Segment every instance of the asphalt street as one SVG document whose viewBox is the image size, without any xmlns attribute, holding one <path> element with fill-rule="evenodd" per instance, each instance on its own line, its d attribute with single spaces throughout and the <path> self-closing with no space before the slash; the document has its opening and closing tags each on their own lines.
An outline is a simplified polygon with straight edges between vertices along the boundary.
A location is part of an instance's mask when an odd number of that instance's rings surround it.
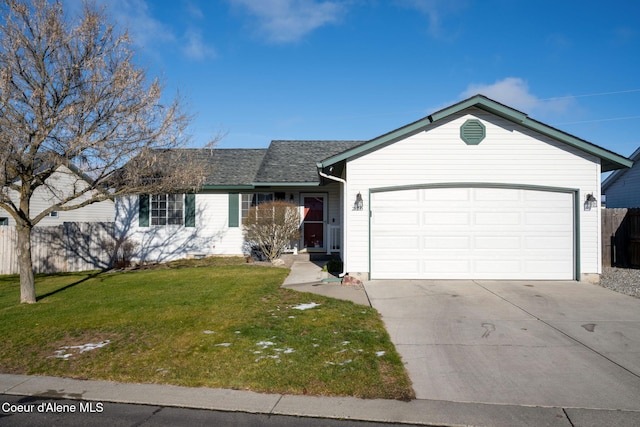
<svg viewBox="0 0 640 427">
<path fill-rule="evenodd" d="M 394 424 L 332 419 L 232 412 L 133 404 L 54 399 L 6 395 L 0 395 L 0 426 L 60 426 L 69 427 L 90 425 L 95 427 L 142 426 L 244 426 L 249 427 L 268 426 L 296 427 L 302 425 L 313 427 L 365 427 L 412 426 L 412 424 Z"/>
</svg>

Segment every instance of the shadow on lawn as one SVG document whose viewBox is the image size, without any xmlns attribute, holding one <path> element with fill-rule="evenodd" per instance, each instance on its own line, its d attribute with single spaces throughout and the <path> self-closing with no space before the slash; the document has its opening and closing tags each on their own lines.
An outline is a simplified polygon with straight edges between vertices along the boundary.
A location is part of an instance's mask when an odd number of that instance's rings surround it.
<svg viewBox="0 0 640 427">
<path fill-rule="evenodd" d="M 88 280 L 96 277 L 103 273 L 102 271 L 98 271 L 87 276 L 77 281 L 64 286 L 60 288 L 37 297 L 35 301 L 40 301 L 46 298 L 66 290 L 76 286 Z"/>
</svg>

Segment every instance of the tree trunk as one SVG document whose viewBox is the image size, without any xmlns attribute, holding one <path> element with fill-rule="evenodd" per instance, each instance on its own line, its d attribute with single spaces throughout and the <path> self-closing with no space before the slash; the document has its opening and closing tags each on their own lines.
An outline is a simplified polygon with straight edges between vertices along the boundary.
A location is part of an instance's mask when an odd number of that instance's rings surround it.
<svg viewBox="0 0 640 427">
<path fill-rule="evenodd" d="M 21 303 L 36 303 L 35 285 L 31 252 L 31 234 L 32 228 L 28 225 L 17 225 L 18 239 L 19 262 L 20 276 L 20 281 Z"/>
</svg>

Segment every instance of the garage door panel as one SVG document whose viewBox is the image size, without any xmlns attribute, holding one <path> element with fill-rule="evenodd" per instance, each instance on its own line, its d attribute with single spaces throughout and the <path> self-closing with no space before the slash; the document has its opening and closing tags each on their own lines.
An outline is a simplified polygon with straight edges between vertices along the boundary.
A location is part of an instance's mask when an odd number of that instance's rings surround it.
<svg viewBox="0 0 640 427">
<path fill-rule="evenodd" d="M 470 237 L 466 236 L 430 236 L 422 238 L 423 245 L 422 248 L 426 251 L 432 250 L 436 252 L 440 250 L 446 251 L 447 250 L 465 250 L 469 248 L 470 242 Z"/>
<path fill-rule="evenodd" d="M 550 235 L 542 237 L 538 236 L 525 236 L 523 242 L 524 242 L 523 247 L 528 250 L 540 250 L 560 252 L 562 254 L 572 250 L 573 248 L 572 236 L 563 233 L 559 235 Z"/>
<path fill-rule="evenodd" d="M 497 250 L 510 250 L 521 249 L 522 245 L 522 238 L 519 236 L 478 236 L 473 239 L 473 248 L 482 250 L 483 249 L 494 251 Z"/>
<path fill-rule="evenodd" d="M 404 226 L 414 226 L 416 227 L 420 225 L 420 216 L 419 212 L 406 211 L 400 212 L 390 212 L 382 211 L 377 213 L 375 217 L 375 223 L 381 225 L 396 225 L 400 224 Z"/>
<path fill-rule="evenodd" d="M 522 216 L 520 212 L 481 212 L 483 211 L 474 213 L 474 225 L 479 226 L 491 225 L 492 226 L 509 226 L 513 225 L 518 226 L 522 224 Z"/>
<path fill-rule="evenodd" d="M 401 251 L 401 253 L 405 251 L 420 251 L 420 238 L 417 234 L 410 235 L 394 234 L 390 235 L 378 236 L 378 238 L 372 241 L 372 248 L 384 250 L 388 249 L 387 256 L 393 251 Z"/>
<path fill-rule="evenodd" d="M 394 191 L 372 194 L 371 246 L 372 278 L 523 279 L 547 279 L 570 280 L 574 278 L 574 206 L 572 193 L 543 191 L 515 188 L 424 188 L 402 191 L 401 199 L 410 202 L 396 203 L 399 199 L 390 195 Z"/>
<path fill-rule="evenodd" d="M 490 279 L 494 278 L 499 279 L 506 279 L 513 275 L 522 272 L 522 261 L 515 259 L 504 258 L 496 259 L 496 257 L 490 258 L 481 258 L 473 260 L 473 270 L 477 275 L 476 279 Z"/>
<path fill-rule="evenodd" d="M 525 213 L 524 218 L 526 225 L 546 225 L 553 228 L 561 227 L 565 229 L 568 226 L 572 224 L 570 212 L 566 211 L 565 212 L 555 211 L 548 211 L 540 212 L 530 211 Z"/>
<path fill-rule="evenodd" d="M 418 260 L 402 260 L 388 260 L 384 262 L 381 262 L 376 265 L 376 269 L 381 276 L 387 276 L 391 275 L 398 278 L 415 278 L 420 272 L 420 266 L 421 262 Z"/>
<path fill-rule="evenodd" d="M 474 200 L 479 201 L 504 202 L 521 202 L 521 195 L 517 192 L 514 191 L 510 192 L 506 192 L 501 188 L 476 188 L 474 192 Z M 501 205 L 505 205 L 502 202 Z"/>
<path fill-rule="evenodd" d="M 465 226 L 469 225 L 470 221 L 470 216 L 467 212 L 451 211 L 438 211 L 436 212 L 425 212 L 423 215 L 423 224 L 440 225 Z"/>
<path fill-rule="evenodd" d="M 441 201 L 454 202 L 458 201 L 465 202 L 469 202 L 471 195 L 468 188 L 431 188 L 433 189 L 411 190 L 407 191 L 414 191 L 420 194 L 423 201 L 435 201 L 439 202 Z"/>
<path fill-rule="evenodd" d="M 392 202 L 418 202 L 420 199 L 420 193 L 413 190 L 404 190 L 400 191 L 396 191 L 377 193 L 372 193 L 372 202 L 383 202 L 387 201 Z"/>
<path fill-rule="evenodd" d="M 452 278 L 457 275 L 462 274 L 470 274 L 471 270 L 471 262 L 467 260 L 454 256 L 455 257 L 441 258 L 436 261 L 424 261 L 422 272 L 433 272 L 442 276 L 442 278 Z"/>
</svg>

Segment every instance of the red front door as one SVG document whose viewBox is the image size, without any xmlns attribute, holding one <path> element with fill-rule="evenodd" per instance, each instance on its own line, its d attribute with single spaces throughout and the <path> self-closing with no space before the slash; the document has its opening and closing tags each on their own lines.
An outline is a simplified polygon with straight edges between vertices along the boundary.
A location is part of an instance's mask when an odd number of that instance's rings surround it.
<svg viewBox="0 0 640 427">
<path fill-rule="evenodd" d="M 325 249 L 324 235 L 325 213 L 325 195 L 305 195 L 303 198 L 304 213 L 302 230 L 304 247 L 308 249 Z"/>
</svg>

